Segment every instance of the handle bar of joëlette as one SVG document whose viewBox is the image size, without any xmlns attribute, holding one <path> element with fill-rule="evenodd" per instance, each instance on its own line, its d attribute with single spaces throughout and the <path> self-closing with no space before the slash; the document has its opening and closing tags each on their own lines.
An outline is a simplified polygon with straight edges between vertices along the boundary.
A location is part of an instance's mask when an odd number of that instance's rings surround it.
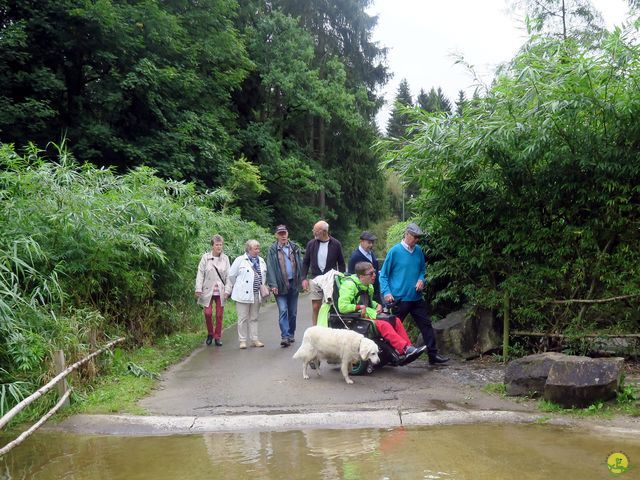
<svg viewBox="0 0 640 480">
<path fill-rule="evenodd" d="M 388 302 L 384 302 L 383 300 L 382 304 L 383 308 L 382 311 L 387 314 L 393 314 L 394 311 L 400 302 L 400 300 L 396 299 L 392 300 L 394 301 Z"/>
</svg>

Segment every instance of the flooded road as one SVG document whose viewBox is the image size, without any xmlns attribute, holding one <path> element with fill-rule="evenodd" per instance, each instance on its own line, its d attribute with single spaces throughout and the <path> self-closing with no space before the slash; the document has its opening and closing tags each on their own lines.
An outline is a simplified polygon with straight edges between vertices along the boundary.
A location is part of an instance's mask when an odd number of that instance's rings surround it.
<svg viewBox="0 0 640 480">
<path fill-rule="evenodd" d="M 94 479 L 124 480 L 145 479 L 319 479 L 323 480 L 346 479 L 516 479 L 521 480 L 546 479 L 581 480 L 614 478 L 627 479 L 640 478 L 640 439 L 588 434 L 580 430 L 544 425 L 457 425 L 384 429 L 312 430 L 280 432 L 213 433 L 198 435 L 139 437 L 97 436 L 42 432 L 0 460 L 0 479 L 69 480 Z M 624 452 L 632 470 L 618 475 L 608 473 L 607 460 L 612 452 Z"/>
</svg>

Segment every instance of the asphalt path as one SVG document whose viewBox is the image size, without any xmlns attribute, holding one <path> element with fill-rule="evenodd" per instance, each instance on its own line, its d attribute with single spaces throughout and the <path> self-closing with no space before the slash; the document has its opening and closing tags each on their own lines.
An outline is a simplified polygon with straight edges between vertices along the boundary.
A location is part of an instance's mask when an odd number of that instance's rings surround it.
<svg viewBox="0 0 640 480">
<path fill-rule="evenodd" d="M 321 377 L 310 371 L 310 379 L 303 380 L 301 362 L 291 358 L 299 346 L 305 329 L 311 325 L 311 303 L 307 296 L 301 296 L 299 301 L 296 343 L 287 348 L 281 348 L 277 306 L 273 303 L 262 305 L 259 317 L 259 335 L 266 347 L 240 350 L 236 325 L 223 331 L 223 347 L 202 345 L 185 360 L 165 373 L 157 390 L 139 403 L 153 415 L 194 416 L 207 416 L 249 414 L 282 414 L 341 411 L 391 410 L 396 411 L 473 410 L 528 410 L 515 402 L 482 392 L 478 384 L 488 382 L 483 373 L 472 371 L 467 364 L 454 361 L 448 366 L 429 366 L 425 356 L 404 367 L 385 366 L 369 375 L 353 376 L 354 385 L 345 384 L 338 365 L 321 364 Z M 503 378 L 495 378 L 494 382 L 501 382 Z"/>
<path fill-rule="evenodd" d="M 337 366 L 322 364 L 320 377 L 311 372 L 309 380 L 303 380 L 301 362 L 291 358 L 300 343 L 304 330 L 311 325 L 310 299 L 301 296 L 299 303 L 299 325 L 294 346 L 281 349 L 276 307 L 273 303 L 262 306 L 259 319 L 259 334 L 266 347 L 239 350 L 236 325 L 224 330 L 222 347 L 201 345 L 188 358 L 164 372 L 157 390 L 139 403 L 147 410 L 148 415 L 73 415 L 58 423 L 46 425 L 46 429 L 90 434 L 139 435 L 168 435 L 213 432 L 294 430 L 316 428 L 381 428 L 414 425 L 436 425 L 462 423 L 492 423 L 541 422 L 567 426 L 579 421 L 562 416 L 542 416 L 533 400 L 515 400 L 482 391 L 485 384 L 503 382 L 503 367 L 493 362 L 464 362 L 452 360 L 448 366 L 430 366 L 424 357 L 404 367 L 385 366 L 369 375 L 353 376 L 354 384 L 346 385 Z M 584 427 L 603 435 L 640 437 L 640 420 L 622 416 L 614 420 L 582 422 Z"/>
</svg>

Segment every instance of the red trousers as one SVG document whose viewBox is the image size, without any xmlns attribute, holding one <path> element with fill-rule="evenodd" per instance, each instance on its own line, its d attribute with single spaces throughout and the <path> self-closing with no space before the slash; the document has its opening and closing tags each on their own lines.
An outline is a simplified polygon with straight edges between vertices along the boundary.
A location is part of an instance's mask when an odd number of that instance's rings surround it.
<svg viewBox="0 0 640 480">
<path fill-rule="evenodd" d="M 220 339 L 221 335 L 223 319 L 223 314 L 224 310 L 220 300 L 220 296 L 212 296 L 211 300 L 208 306 L 204 308 L 204 315 L 208 333 L 208 335 L 214 336 L 215 339 Z M 213 303 L 215 300 L 216 312 L 216 318 L 215 333 L 214 331 L 212 315 L 213 313 Z"/>
<path fill-rule="evenodd" d="M 407 346 L 411 345 L 411 342 L 402 323 L 398 317 L 394 317 L 393 319 L 389 319 L 395 321 L 393 325 L 392 325 L 391 321 L 385 320 L 374 320 L 376 327 L 384 339 L 388 341 L 399 354 L 403 354 Z"/>
</svg>

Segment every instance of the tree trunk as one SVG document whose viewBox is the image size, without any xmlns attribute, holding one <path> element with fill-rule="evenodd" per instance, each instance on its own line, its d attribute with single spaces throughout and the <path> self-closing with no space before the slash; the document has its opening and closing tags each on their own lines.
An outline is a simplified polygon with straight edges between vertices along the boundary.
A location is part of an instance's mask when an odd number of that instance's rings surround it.
<svg viewBox="0 0 640 480">
<path fill-rule="evenodd" d="M 318 160 L 322 166 L 325 166 L 325 126 L 324 119 L 320 118 L 318 125 Z M 326 204 L 326 195 L 324 187 L 319 191 L 319 204 L 320 216 L 324 219 L 326 216 L 327 211 Z"/>
<path fill-rule="evenodd" d="M 504 305 L 503 318 L 503 361 L 505 364 L 508 360 L 509 341 L 510 319 L 510 298 L 508 292 L 504 292 L 503 307 Z"/>
</svg>

